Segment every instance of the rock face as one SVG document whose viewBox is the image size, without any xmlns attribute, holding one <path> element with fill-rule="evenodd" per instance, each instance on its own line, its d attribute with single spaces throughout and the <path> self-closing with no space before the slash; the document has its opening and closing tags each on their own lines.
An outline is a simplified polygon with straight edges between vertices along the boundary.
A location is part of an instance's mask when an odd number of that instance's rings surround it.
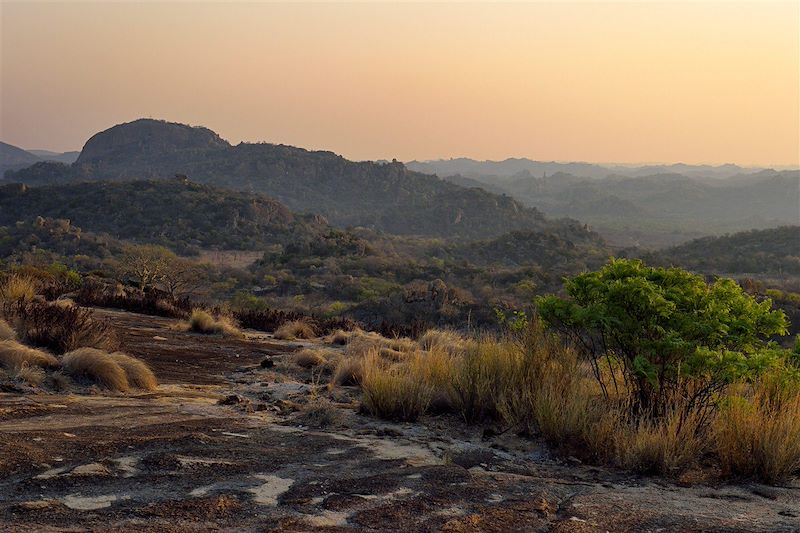
<svg viewBox="0 0 800 533">
<path fill-rule="evenodd" d="M 76 162 L 80 165 L 119 157 L 142 156 L 149 157 L 171 152 L 176 152 L 188 150 L 194 152 L 205 150 L 225 149 L 231 146 L 208 128 L 197 127 L 147 119 L 141 119 L 132 122 L 118 125 L 96 134 L 87 141 Z"/>
</svg>

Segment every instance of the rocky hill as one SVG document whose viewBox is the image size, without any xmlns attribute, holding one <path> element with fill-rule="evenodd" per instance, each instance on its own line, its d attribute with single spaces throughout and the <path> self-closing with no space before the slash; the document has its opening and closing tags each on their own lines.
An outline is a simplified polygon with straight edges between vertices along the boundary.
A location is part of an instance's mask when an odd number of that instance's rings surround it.
<svg viewBox="0 0 800 533">
<path fill-rule="evenodd" d="M 263 248 L 274 244 L 314 239 L 329 229 L 324 220 L 313 216 L 296 216 L 284 205 L 264 195 L 243 193 L 174 179 L 169 181 L 91 182 L 34 187 L 11 185 L 0 187 L 0 226 L 14 225 L 18 221 L 30 221 L 38 217 L 67 220 L 83 229 L 133 241 L 165 244 L 176 248 L 211 247 L 242 249 Z"/>
<path fill-rule="evenodd" d="M 516 230 L 546 231 L 566 227 L 581 234 L 581 226 L 574 223 L 548 220 L 536 209 L 525 206 L 509 197 L 490 193 L 476 188 L 465 188 L 429 175 L 411 171 L 400 163 L 353 162 L 331 152 L 306 150 L 283 145 L 242 143 L 233 147 L 210 130 L 154 120 L 144 119 L 113 127 L 92 137 L 86 144 L 78 160 L 69 166 L 52 163 L 40 163 L 28 169 L 7 173 L 5 181 L 32 184 L 94 180 L 123 180 L 147 178 L 171 178 L 176 174 L 188 175 L 193 181 L 229 188 L 266 193 L 284 203 L 293 211 L 321 213 L 338 226 L 365 226 L 394 233 L 464 238 L 487 238 Z"/>
</svg>

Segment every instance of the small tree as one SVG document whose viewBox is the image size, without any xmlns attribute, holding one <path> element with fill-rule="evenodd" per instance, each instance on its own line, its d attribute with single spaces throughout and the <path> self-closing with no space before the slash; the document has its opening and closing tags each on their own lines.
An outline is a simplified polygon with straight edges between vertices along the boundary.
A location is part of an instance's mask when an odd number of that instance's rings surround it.
<svg viewBox="0 0 800 533">
<path fill-rule="evenodd" d="M 164 274 L 170 264 L 176 261 L 177 257 L 173 252 L 161 246 L 149 245 L 131 246 L 123 256 L 121 267 L 122 272 L 137 282 L 142 290 L 147 290 L 163 280 Z"/>
<path fill-rule="evenodd" d="M 569 300 L 550 295 L 537 300 L 542 319 L 566 334 L 588 356 L 604 392 L 608 394 L 607 376 L 620 367 L 629 392 L 631 414 L 660 416 L 676 394 L 683 395 L 687 411 L 708 407 L 712 398 L 731 379 L 750 367 L 751 360 L 766 343 L 764 337 L 787 332 L 787 320 L 782 311 L 773 311 L 770 299 L 759 302 L 745 293 L 733 280 L 721 278 L 708 285 L 702 277 L 678 268 L 651 268 L 636 260 L 613 260 L 599 271 L 581 274 L 565 281 Z M 605 372 L 603 366 L 607 363 L 611 372 Z"/>
</svg>

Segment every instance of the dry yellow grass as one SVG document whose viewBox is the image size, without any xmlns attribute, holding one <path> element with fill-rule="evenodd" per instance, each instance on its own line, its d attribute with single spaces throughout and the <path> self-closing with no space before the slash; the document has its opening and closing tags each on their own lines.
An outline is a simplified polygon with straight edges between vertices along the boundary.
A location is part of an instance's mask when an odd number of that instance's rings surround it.
<svg viewBox="0 0 800 533">
<path fill-rule="evenodd" d="M 44 370 L 40 367 L 36 366 L 31 366 L 24 362 L 22 365 L 11 372 L 11 377 L 16 380 L 26 383 L 31 386 L 36 387 L 40 386 L 46 377 Z"/>
<path fill-rule="evenodd" d="M 725 401 L 722 406 L 714 427 L 716 450 L 725 473 L 733 477 L 755 478 L 768 483 L 780 483 L 800 473 L 800 384 L 783 382 L 777 376 L 769 376 L 753 385 L 740 386 L 740 390 Z"/>
<path fill-rule="evenodd" d="M 114 391 L 127 392 L 130 388 L 126 373 L 122 366 L 112 359 L 108 353 L 94 348 L 80 348 L 64 355 L 62 359 L 62 365 L 64 372 L 76 379 L 88 380 L 104 388 Z"/>
<path fill-rule="evenodd" d="M 649 474 L 674 474 L 685 470 L 694 465 L 709 448 L 709 441 L 701 431 L 701 417 L 697 411 L 691 411 L 687 414 L 683 413 L 683 406 L 681 402 L 675 402 L 668 413 L 658 418 L 643 417 L 627 423 L 621 422 L 614 433 L 614 445 L 617 465 L 632 471 Z"/>
<path fill-rule="evenodd" d="M 311 368 L 325 364 L 332 355 L 332 351 L 318 348 L 306 348 L 295 352 L 292 356 L 292 361 L 299 366 L 305 368 Z"/>
<path fill-rule="evenodd" d="M 12 340 L 0 341 L 0 366 L 9 370 L 19 369 L 23 366 L 46 368 L 53 368 L 58 367 L 59 363 L 57 358 L 49 353 L 26 346 Z"/>
<path fill-rule="evenodd" d="M 287 322 L 278 327 L 273 334 L 274 338 L 284 340 L 307 339 L 312 339 L 315 335 L 313 327 L 305 321 L 299 320 Z"/>
<path fill-rule="evenodd" d="M 339 329 L 333 333 L 327 336 L 323 339 L 326 343 L 330 344 L 341 345 L 346 345 L 350 340 L 353 335 L 361 330 L 355 330 L 350 332 Z"/>
<path fill-rule="evenodd" d="M 115 352 L 110 354 L 110 358 L 118 364 L 125 372 L 129 385 L 132 387 L 145 390 L 155 390 L 158 386 L 158 382 L 156 377 L 151 368 L 144 362 L 121 352 Z"/>
<path fill-rule="evenodd" d="M 18 302 L 28 302 L 32 300 L 36 294 L 37 288 L 37 283 L 35 279 L 29 276 L 16 274 L 12 274 L 5 279 L 0 285 L 0 301 L 15 303 Z"/>
<path fill-rule="evenodd" d="M 452 354 L 459 354 L 463 353 L 468 344 L 467 340 L 462 336 L 455 332 L 450 330 L 434 329 L 428 329 L 418 340 L 419 346 L 424 350 L 429 350 L 437 349 L 446 351 Z"/>
<path fill-rule="evenodd" d="M 0 341 L 5 340 L 16 340 L 17 336 L 16 332 L 12 326 L 9 323 L 2 319 L 0 319 Z"/>
<path fill-rule="evenodd" d="M 205 334 L 220 334 L 238 337 L 243 335 L 234 320 L 226 316 L 221 316 L 215 317 L 203 309 L 194 309 L 190 316 L 188 329 L 195 332 Z"/>
<path fill-rule="evenodd" d="M 378 351 L 373 351 L 364 358 L 361 385 L 363 396 L 362 405 L 370 413 L 384 419 L 404 421 L 414 421 L 426 411 L 433 397 L 433 389 L 427 379 L 420 379 L 425 374 L 425 360 L 423 355 L 418 353 L 413 355 L 407 360 L 398 364 L 389 364 L 379 355 Z"/>
<path fill-rule="evenodd" d="M 345 357 L 338 361 L 331 380 L 331 385 L 344 386 L 354 386 L 359 385 L 363 378 L 363 357 Z"/>
</svg>

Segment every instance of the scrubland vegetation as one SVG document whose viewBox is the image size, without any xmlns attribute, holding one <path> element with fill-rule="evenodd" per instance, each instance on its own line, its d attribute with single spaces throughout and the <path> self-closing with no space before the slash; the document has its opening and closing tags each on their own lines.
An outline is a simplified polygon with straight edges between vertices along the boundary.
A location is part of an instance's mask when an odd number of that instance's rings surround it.
<svg viewBox="0 0 800 533">
<path fill-rule="evenodd" d="M 636 262 L 616 261 L 598 272 L 575 277 L 567 285 L 571 299 L 547 298 L 539 302 L 543 316 L 554 329 L 547 328 L 539 317 L 528 321 L 524 329 L 497 336 L 466 337 L 451 331 L 431 330 L 417 340 L 382 338 L 374 334 L 336 332 L 325 339 L 332 345 L 346 345 L 330 383 L 334 386 L 348 385 L 361 387 L 363 409 L 376 417 L 411 422 L 426 414 L 451 412 L 470 424 L 488 424 L 542 438 L 565 454 L 642 473 L 678 476 L 691 469 L 717 467 L 724 475 L 779 483 L 798 473 L 800 463 L 800 352 L 776 348 L 761 339 L 787 327 L 782 313 L 771 310 L 769 301 L 758 303 L 725 279 L 711 285 L 683 271 L 648 268 Z M 294 357 L 299 366 L 315 367 L 327 359 L 320 353 L 304 351 Z M 397 353 L 388 357 L 385 348 L 393 343 Z M 601 348 L 597 342 L 604 337 L 610 341 Z M 614 331 L 602 331 L 607 323 Z"/>
<path fill-rule="evenodd" d="M 94 318 L 92 310 L 79 307 L 69 300 L 46 301 L 39 295 L 55 289 L 46 282 L 60 283 L 56 275 L 35 277 L 11 273 L 0 278 L 0 371 L 0 383 L 4 375 L 13 381 L 37 388 L 43 386 L 56 391 L 72 390 L 77 387 L 94 386 L 117 392 L 128 392 L 133 389 L 152 390 L 157 387 L 157 379 L 147 364 L 140 360 L 115 350 L 118 340 L 109 323 Z M 59 269 L 53 269 L 58 274 L 70 275 Z"/>
</svg>

